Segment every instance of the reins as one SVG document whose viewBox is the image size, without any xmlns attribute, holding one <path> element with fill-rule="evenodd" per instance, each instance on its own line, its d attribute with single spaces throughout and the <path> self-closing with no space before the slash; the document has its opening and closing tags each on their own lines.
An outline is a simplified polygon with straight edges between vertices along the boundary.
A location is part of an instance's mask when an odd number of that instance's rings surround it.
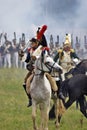
<svg viewBox="0 0 87 130">
<path fill-rule="evenodd" d="M 37 69 L 42 72 L 38 74 L 34 74 L 35 76 L 42 75 L 45 73 L 51 73 L 52 70 L 55 64 L 55 61 L 52 66 L 46 63 L 46 64 L 42 62 L 42 59 L 41 61 L 41 70 L 38 66 Z M 45 71 L 43 68 L 43 63 L 48 69 L 48 71 Z M 37 60 L 37 62 L 38 62 L 38 61 Z"/>
</svg>

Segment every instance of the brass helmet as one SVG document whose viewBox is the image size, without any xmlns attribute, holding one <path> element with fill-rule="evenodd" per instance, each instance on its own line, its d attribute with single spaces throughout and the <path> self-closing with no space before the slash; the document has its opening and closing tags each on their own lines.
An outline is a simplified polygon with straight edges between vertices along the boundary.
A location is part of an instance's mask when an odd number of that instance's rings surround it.
<svg viewBox="0 0 87 130">
<path fill-rule="evenodd" d="M 66 46 L 71 47 L 71 35 L 70 34 L 66 34 L 65 39 L 65 43 L 64 41 L 63 47 L 68 47 Z"/>
</svg>

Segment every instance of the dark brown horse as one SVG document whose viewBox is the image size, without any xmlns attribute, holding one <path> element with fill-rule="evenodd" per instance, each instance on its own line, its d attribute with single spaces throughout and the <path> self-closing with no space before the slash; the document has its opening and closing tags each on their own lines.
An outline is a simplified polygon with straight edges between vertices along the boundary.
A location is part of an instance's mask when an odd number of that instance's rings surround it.
<svg viewBox="0 0 87 130">
<path fill-rule="evenodd" d="M 61 83 L 61 87 L 64 88 L 59 90 L 62 91 L 63 94 L 66 98 L 67 93 L 68 95 L 68 100 L 66 101 L 63 100 L 65 99 L 62 100 L 64 104 L 64 106 L 66 110 L 67 110 L 77 99 L 80 106 L 80 110 L 85 117 L 87 118 L 87 107 L 85 99 L 85 96 L 87 96 L 87 76 L 83 74 L 78 74 L 76 75 L 71 78 L 66 80 Z M 54 112 L 55 108 L 54 104 L 49 113 L 49 117 L 50 119 L 55 118 L 55 114 Z M 60 123 L 61 118 L 63 114 L 64 113 L 62 113 L 58 115 L 58 122 Z"/>
<path fill-rule="evenodd" d="M 76 67 L 71 70 L 67 73 L 65 75 L 66 80 L 67 79 L 77 74 L 83 74 L 87 75 L 87 59 L 83 59 L 77 66 L 76 64 Z M 78 108 L 78 99 L 76 102 L 76 108 Z M 86 101 L 85 95 L 84 98 Z"/>
<path fill-rule="evenodd" d="M 78 100 L 80 106 L 80 110 L 87 119 L 87 112 L 86 114 L 87 107 L 86 109 L 86 104 L 84 96 L 85 94 L 87 97 L 87 75 L 82 74 L 78 74 L 74 76 L 73 77 L 62 82 L 61 87 L 63 88 L 62 91 L 62 92 L 65 97 L 66 93 L 68 93 L 68 97 L 69 97 L 67 102 L 64 103 L 65 108 L 67 109 L 71 106 L 74 101 Z"/>
<path fill-rule="evenodd" d="M 57 82 L 58 86 L 60 86 L 60 92 L 59 90 L 58 94 L 62 91 L 63 94 L 66 98 L 67 93 L 69 97 L 69 100 L 66 102 L 64 104 L 65 108 L 67 109 L 71 106 L 74 101 L 78 101 L 78 102 L 80 106 L 80 110 L 83 114 L 86 118 L 87 117 L 86 108 L 87 110 L 86 106 L 85 95 L 87 95 L 87 76 L 84 75 L 87 73 L 87 59 L 82 60 L 74 69 L 73 69 L 68 73 L 65 75 L 66 77 L 66 80 L 61 83 L 60 81 L 58 84 Z M 50 111 L 49 116 L 50 119 L 55 118 L 55 116 L 54 109 L 55 111 L 54 104 Z M 59 123 L 60 121 L 60 120 L 62 116 L 63 115 L 59 115 L 58 117 Z M 67 78 L 69 76 L 67 75 L 72 75 L 70 79 Z M 64 102 L 64 100 L 62 101 Z"/>
</svg>

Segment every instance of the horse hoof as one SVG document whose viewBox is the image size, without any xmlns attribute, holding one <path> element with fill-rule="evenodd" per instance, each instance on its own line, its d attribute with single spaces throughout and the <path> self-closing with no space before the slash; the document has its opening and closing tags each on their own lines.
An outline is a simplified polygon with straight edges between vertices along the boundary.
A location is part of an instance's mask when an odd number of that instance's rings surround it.
<svg viewBox="0 0 87 130">
<path fill-rule="evenodd" d="M 55 124 L 56 128 L 59 128 L 59 123 L 55 121 Z"/>
<path fill-rule="evenodd" d="M 56 128 L 59 128 L 59 124 L 60 123 L 56 124 Z"/>
</svg>

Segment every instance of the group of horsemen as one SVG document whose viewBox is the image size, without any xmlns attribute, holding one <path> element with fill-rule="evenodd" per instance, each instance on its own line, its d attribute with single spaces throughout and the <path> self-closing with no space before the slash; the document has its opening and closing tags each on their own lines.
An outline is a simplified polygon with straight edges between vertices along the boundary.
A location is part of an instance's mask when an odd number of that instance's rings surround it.
<svg viewBox="0 0 87 130">
<path fill-rule="evenodd" d="M 34 62 L 36 58 L 36 56 L 39 52 L 39 48 L 40 50 L 44 48 L 45 49 L 49 51 L 49 48 L 48 48 L 46 39 L 44 34 L 45 30 L 43 30 L 43 26 L 44 27 L 43 25 L 42 29 L 42 31 L 40 27 L 37 32 L 37 36 L 36 37 L 31 39 L 30 41 L 31 45 L 31 47 L 27 49 L 28 51 L 27 56 L 25 60 L 25 61 L 27 64 L 28 73 L 27 74 L 25 78 L 24 77 L 24 81 L 23 86 L 26 93 L 28 97 L 29 101 L 28 107 L 32 105 L 32 99 L 30 94 L 28 92 L 27 94 L 26 88 L 27 80 L 31 82 L 32 76 L 31 76 L 34 72 Z M 58 63 L 63 69 L 63 71 L 61 75 L 62 81 L 66 80 L 65 79 L 65 73 L 69 72 L 71 69 L 75 67 L 75 65 L 79 63 L 80 61 L 79 57 L 76 54 L 74 50 L 73 48 L 72 50 L 71 42 L 70 42 L 68 34 L 66 34 L 65 41 L 62 48 L 58 49 L 58 50 L 55 56 L 54 57 L 54 61 L 57 62 L 58 62 Z M 47 77 L 50 83 L 51 83 L 54 82 L 53 77 L 49 74 L 47 74 Z M 24 55 L 24 53 L 22 49 L 21 52 L 19 53 L 20 59 L 21 57 L 21 60 Z M 61 98 L 63 98 L 63 96 L 61 92 L 59 96 Z M 58 91 L 52 87 L 53 92 Z M 38 39 L 39 34 L 40 36 Z M 52 86 L 52 84 L 50 85 Z M 51 82 L 50 81 L 51 79 Z M 56 84 L 56 81 L 55 82 Z"/>
</svg>

